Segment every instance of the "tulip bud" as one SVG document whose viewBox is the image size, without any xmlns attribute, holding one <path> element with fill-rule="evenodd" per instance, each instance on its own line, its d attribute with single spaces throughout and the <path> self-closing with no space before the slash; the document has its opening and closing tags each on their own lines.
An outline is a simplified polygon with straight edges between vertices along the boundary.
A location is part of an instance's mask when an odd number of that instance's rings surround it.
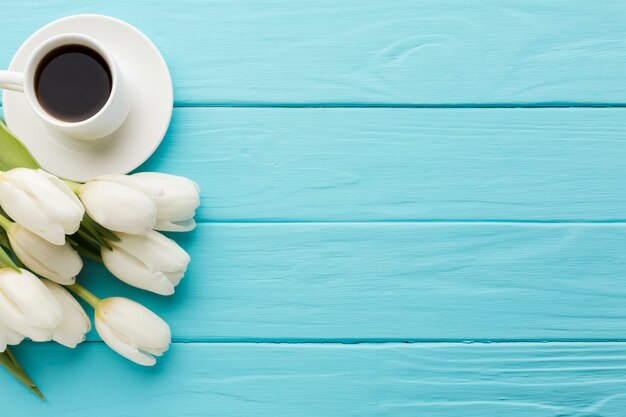
<svg viewBox="0 0 626 417">
<path fill-rule="evenodd" d="M 16 168 L 0 174 L 0 204 L 7 214 L 24 227 L 34 233 L 53 244 L 62 245 L 65 241 L 65 235 L 75 233 L 78 229 L 84 214 L 84 209 L 79 200 L 69 187 L 56 177 L 42 170 L 37 170 L 22 168 Z"/>
<path fill-rule="evenodd" d="M 130 285 L 162 295 L 170 295 L 174 293 L 174 287 L 178 285 L 185 273 L 190 259 L 189 255 L 174 241 L 155 231 L 151 231 L 144 235 L 133 235 L 118 233 L 119 242 L 110 242 L 112 250 L 102 248 L 101 252 L 102 260 L 107 269 L 119 279 Z"/>
<path fill-rule="evenodd" d="M 82 268 L 83 263 L 81 258 L 67 241 L 62 245 L 54 245 L 35 234 L 29 231 L 18 224 L 12 224 L 8 230 L 8 235 L 10 243 L 14 253 L 20 261 L 34 272 L 44 277 L 63 285 L 69 285 L 75 283 L 75 278 Z"/>
<path fill-rule="evenodd" d="M 55 330 L 52 339 L 60 344 L 70 348 L 74 348 L 80 343 L 85 340 L 85 336 L 91 329 L 91 323 L 85 311 L 75 298 L 66 290 L 61 286 L 49 280 L 41 280 L 60 304 L 63 311 L 63 320 L 60 325 Z"/>
<path fill-rule="evenodd" d="M 173 231 L 180 232 L 193 230 L 196 224 L 193 218 L 196 210 L 200 203 L 199 196 L 200 189 L 198 185 L 191 180 L 184 177 L 167 174 L 152 172 L 144 172 L 131 175 L 131 177 L 139 180 L 147 184 L 163 190 L 163 195 L 156 199 L 157 207 L 157 220 L 154 229 L 164 231 Z"/>
<path fill-rule="evenodd" d="M 7 326 L 0 325 L 0 352 L 5 352 L 7 345 L 17 345 L 22 341 L 24 337 L 16 332 L 6 327 Z"/>
<path fill-rule="evenodd" d="M 46 341 L 51 340 L 57 328 L 63 322 L 63 311 L 60 304 L 41 280 L 27 270 L 16 271 L 8 268 L 0 269 L 0 321 L 6 327 L 35 341 Z"/>
<path fill-rule="evenodd" d="M 134 234 L 144 234 L 150 231 L 155 225 L 157 209 L 155 199 L 163 194 L 160 189 L 146 185 L 125 175 L 108 175 L 98 177 L 80 187 L 79 195 L 89 215 L 99 224 L 113 231 Z"/>
<path fill-rule="evenodd" d="M 96 308 L 95 317 L 95 328 L 105 343 L 114 351 L 132 361 L 145 366 L 153 366 L 156 362 L 155 356 L 161 356 L 168 349 L 171 342 L 171 335 L 169 326 L 164 320 L 142 305 L 126 298 L 112 297 L 101 301 Z"/>
</svg>

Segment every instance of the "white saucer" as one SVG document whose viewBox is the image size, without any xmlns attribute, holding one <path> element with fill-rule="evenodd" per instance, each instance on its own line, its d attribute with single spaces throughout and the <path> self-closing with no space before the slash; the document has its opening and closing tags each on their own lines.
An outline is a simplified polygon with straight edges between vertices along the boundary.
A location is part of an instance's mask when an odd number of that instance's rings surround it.
<svg viewBox="0 0 626 417">
<path fill-rule="evenodd" d="M 28 105 L 23 93 L 5 90 L 3 94 L 3 109 L 7 124 L 11 131 L 24 142 L 43 168 L 61 177 L 78 181 L 84 181 L 102 174 L 126 173 L 136 168 L 154 152 L 166 133 L 171 117 L 173 105 L 173 92 L 171 79 L 166 63 L 156 47 L 145 35 L 131 25 L 117 19 L 101 15 L 76 15 L 54 21 L 38 30 L 19 48 L 10 65 L 9 70 L 22 71 L 29 55 L 40 43 L 53 36 L 64 33 L 78 33 L 93 37 L 111 52 L 132 89 L 132 104 L 127 118 L 119 129 L 109 136 L 94 142 L 76 140 L 54 129 L 38 118 Z"/>
</svg>

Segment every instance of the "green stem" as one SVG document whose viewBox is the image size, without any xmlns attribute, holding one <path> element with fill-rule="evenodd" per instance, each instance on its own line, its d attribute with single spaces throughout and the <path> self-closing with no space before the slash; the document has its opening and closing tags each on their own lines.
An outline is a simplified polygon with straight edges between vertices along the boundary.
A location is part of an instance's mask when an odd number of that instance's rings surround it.
<svg viewBox="0 0 626 417">
<path fill-rule="evenodd" d="M 14 224 L 13 222 L 8 219 L 8 218 L 1 214 L 0 215 L 0 227 L 1 227 L 8 232 L 10 227 Z"/>
<path fill-rule="evenodd" d="M 80 188 L 83 184 L 76 182 L 68 180 L 63 180 L 63 181 L 77 196 L 78 194 L 79 196 Z"/>
<path fill-rule="evenodd" d="M 96 309 L 101 300 L 83 286 L 77 283 L 70 285 L 66 287 L 76 294 L 88 303 L 95 309 Z"/>
</svg>

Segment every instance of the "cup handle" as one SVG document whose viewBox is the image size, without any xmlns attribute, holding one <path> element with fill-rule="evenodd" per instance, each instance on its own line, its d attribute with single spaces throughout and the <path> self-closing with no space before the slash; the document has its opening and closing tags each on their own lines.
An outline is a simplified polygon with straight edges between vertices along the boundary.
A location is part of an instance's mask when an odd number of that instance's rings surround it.
<svg viewBox="0 0 626 417">
<path fill-rule="evenodd" d="M 21 92 L 23 92 L 23 73 L 19 72 L 12 71 L 0 70 L 0 88 L 5 89 Z"/>
</svg>

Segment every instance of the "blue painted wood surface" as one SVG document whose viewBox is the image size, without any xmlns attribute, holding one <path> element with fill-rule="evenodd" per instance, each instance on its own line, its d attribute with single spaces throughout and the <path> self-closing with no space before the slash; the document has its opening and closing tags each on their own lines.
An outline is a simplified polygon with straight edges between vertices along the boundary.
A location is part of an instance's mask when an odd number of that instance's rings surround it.
<svg viewBox="0 0 626 417">
<path fill-rule="evenodd" d="M 168 356 L 155 368 L 141 368 L 113 355 L 100 343 L 87 343 L 75 352 L 58 346 L 25 346 L 19 350 L 27 367 L 39 369 L 41 385 L 45 385 L 50 398 L 47 403 L 35 401 L 30 393 L 13 383 L 3 387 L 3 416 L 43 416 L 83 417 L 88 415 L 126 417 L 275 416 L 327 416 L 331 417 L 392 416 L 465 416 L 470 417 L 501 416 L 542 417 L 566 416 L 621 417 L 626 406 L 626 343 L 520 343 L 490 344 L 406 343 L 360 344 L 254 344 L 190 343 L 174 345 Z"/>
<path fill-rule="evenodd" d="M 180 240 L 190 251 L 193 261 L 189 273 L 173 297 L 142 296 L 140 291 L 129 289 L 98 268 L 88 268 L 83 281 L 100 294 L 140 297 L 173 325 L 173 338 L 182 341 L 287 341 L 291 342 L 417 340 L 457 341 L 546 340 L 626 340 L 626 287 L 622 286 L 626 269 L 626 252 L 623 247 L 626 236 L 626 224 L 568 223 L 462 223 L 416 222 L 312 223 L 204 223 L 190 236 Z"/>
<path fill-rule="evenodd" d="M 176 108 L 169 135 L 155 156 L 142 169 L 175 172 L 199 179 L 203 187 L 202 204 L 198 213 L 200 219 L 213 222 L 408 221 L 526 220 L 539 221 L 617 221 L 626 219 L 626 176 L 621 174 L 626 171 L 626 108 L 459 109 L 305 108 Z"/>
<path fill-rule="evenodd" d="M 166 318 L 173 327 L 172 351 L 153 369 L 140 368 L 115 355 L 93 335 L 74 351 L 52 344 L 25 344 L 16 351 L 49 397 L 42 403 L 0 372 L 2 416 L 337 416 L 622 416 L 626 401 L 626 174 L 626 34 L 624 1 L 387 1 L 189 0 L 91 1 L 20 1 L 4 7 L 0 65 L 6 66 L 20 43 L 38 27 L 56 18 L 75 13 L 105 13 L 131 22 L 153 39 L 169 63 L 175 86 L 176 108 L 166 141 L 142 168 L 190 176 L 204 187 L 197 231 L 177 238 L 193 257 L 191 269 L 174 297 L 164 298 L 127 287 L 91 263 L 80 279 L 98 294 L 133 296 Z"/>
<path fill-rule="evenodd" d="M 19 45 L 35 30 L 54 19 L 75 13 L 101 13 L 116 16 L 140 28 L 160 47 L 172 70 L 176 102 L 181 105 L 458 105 L 549 105 L 626 103 L 626 85 L 622 82 L 626 68 L 626 27 L 622 24 L 626 6 L 622 0 L 589 1 L 545 0 L 397 0 L 381 1 L 363 0 L 284 0 L 135 0 L 131 2 L 120 0 L 24 0 L 4 6 L 3 41 L 0 47 L 0 65 L 6 66 Z"/>
</svg>

